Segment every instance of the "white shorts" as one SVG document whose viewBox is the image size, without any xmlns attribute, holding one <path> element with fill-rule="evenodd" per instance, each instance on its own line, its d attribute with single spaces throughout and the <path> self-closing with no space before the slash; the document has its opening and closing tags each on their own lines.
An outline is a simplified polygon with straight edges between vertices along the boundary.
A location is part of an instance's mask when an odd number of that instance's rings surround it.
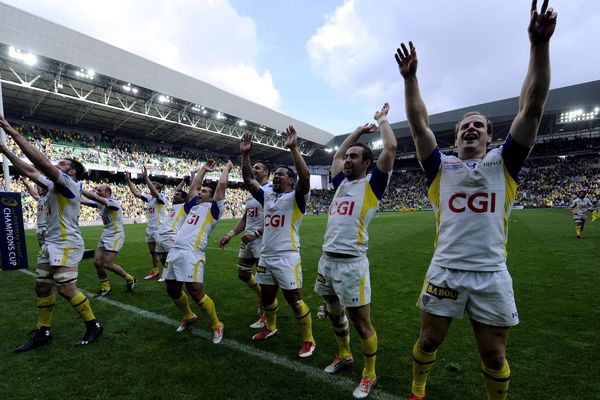
<svg viewBox="0 0 600 400">
<path fill-rule="evenodd" d="M 157 231 L 153 231 L 151 232 L 147 231 L 146 234 L 146 242 L 149 243 L 154 243 L 158 242 L 158 233 Z"/>
<path fill-rule="evenodd" d="M 470 319 L 491 326 L 505 327 L 517 325 L 519 321 L 510 274 L 507 269 L 490 272 L 478 272 L 459 270 L 439 267 L 434 265 L 430 265 L 417 305 L 422 310 L 434 315 L 455 318 L 463 318 L 465 310 Z"/>
<path fill-rule="evenodd" d="M 57 267 L 61 266 L 66 267 L 73 267 L 77 268 L 79 263 L 82 259 L 84 251 L 84 246 L 70 245 L 70 246 L 50 244 L 46 242 L 41 248 L 37 258 L 37 264 L 50 264 L 50 266 Z"/>
<path fill-rule="evenodd" d="M 121 249 L 124 243 L 125 236 L 121 234 L 122 235 L 106 235 L 103 233 L 100 238 L 97 247 L 102 248 L 106 251 L 111 252 L 118 253 Z"/>
<path fill-rule="evenodd" d="M 270 257 L 264 257 L 260 258 L 256 272 L 255 278 L 257 283 L 262 284 L 278 286 L 285 290 L 292 290 L 302 288 L 302 273 L 301 260 L 299 252 L 288 252 L 280 256 Z"/>
<path fill-rule="evenodd" d="M 162 237 L 161 236 L 160 241 L 157 242 L 155 250 L 156 253 L 168 253 L 173 245 L 175 240 L 175 236 L 167 238 Z"/>
<path fill-rule="evenodd" d="M 205 260 L 205 254 L 201 251 L 196 251 L 177 249 L 171 249 L 166 259 L 167 273 L 164 279 L 171 280 L 175 280 L 179 282 L 188 282 L 203 283 L 204 268 Z"/>
<path fill-rule="evenodd" d="M 336 295 L 339 299 L 342 306 L 349 307 L 357 307 L 371 303 L 371 289 L 370 282 L 369 261 L 366 256 L 347 258 L 333 258 L 323 253 L 319 261 L 318 268 L 318 275 L 316 280 L 314 289 L 316 293 L 322 296 L 331 295 Z"/>
<path fill-rule="evenodd" d="M 258 259 L 260 256 L 260 246 L 262 242 L 262 237 L 245 245 L 241 242 L 241 247 L 238 254 L 238 258 L 249 259 Z"/>
</svg>

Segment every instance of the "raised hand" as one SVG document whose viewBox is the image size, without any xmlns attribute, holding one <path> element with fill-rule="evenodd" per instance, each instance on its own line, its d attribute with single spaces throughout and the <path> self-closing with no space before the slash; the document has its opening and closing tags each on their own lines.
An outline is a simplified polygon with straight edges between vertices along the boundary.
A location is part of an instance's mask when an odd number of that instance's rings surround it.
<svg viewBox="0 0 600 400">
<path fill-rule="evenodd" d="M 554 32 L 556 26 L 557 14 L 552 7 L 548 7 L 548 0 L 544 0 L 539 15 L 537 11 L 537 0 L 532 0 L 531 11 L 531 17 L 528 29 L 529 37 L 532 44 L 549 41 Z"/>
<path fill-rule="evenodd" d="M 398 48 L 395 57 L 397 63 L 401 74 L 405 79 L 415 76 L 417 71 L 418 61 L 417 56 L 416 49 L 411 41 L 409 41 L 409 46 L 408 50 L 404 43 L 401 43 L 401 48 Z"/>
<path fill-rule="evenodd" d="M 215 170 L 216 166 L 216 161 L 212 159 L 208 159 L 204 164 L 201 169 L 203 169 L 207 172 L 212 172 Z"/>
<path fill-rule="evenodd" d="M 295 148 L 297 145 L 297 134 L 293 126 L 290 125 L 287 129 L 286 127 L 287 138 L 285 139 L 284 140 L 283 147 L 288 149 Z"/>
<path fill-rule="evenodd" d="M 225 166 L 224 170 L 228 172 L 226 173 L 228 173 L 232 170 L 234 166 L 232 162 L 230 161 L 232 160 L 228 160 L 228 161 Z"/>
<path fill-rule="evenodd" d="M 374 115 L 374 119 L 379 122 L 379 120 L 383 118 L 387 118 L 387 115 L 389 111 L 389 105 L 386 101 L 380 111 L 376 111 Z"/>
<path fill-rule="evenodd" d="M 246 132 L 247 133 L 244 133 L 241 139 L 240 146 L 240 152 L 243 154 L 250 154 L 252 147 L 252 137 L 250 133 Z"/>
<path fill-rule="evenodd" d="M 142 166 L 142 175 L 145 180 L 148 176 L 148 173 L 147 168 L 144 164 L 144 166 Z"/>
<path fill-rule="evenodd" d="M 5 118 L 0 116 L 0 127 L 5 130 L 6 133 L 12 136 L 20 134 L 8 123 Z"/>
<path fill-rule="evenodd" d="M 127 171 L 123 173 L 125 174 L 124 175 L 127 181 L 130 182 L 131 182 L 131 173 Z"/>
<path fill-rule="evenodd" d="M 368 123 L 366 124 L 365 124 L 356 128 L 356 131 L 361 134 L 371 134 L 377 131 L 377 125 L 373 123 Z"/>
</svg>

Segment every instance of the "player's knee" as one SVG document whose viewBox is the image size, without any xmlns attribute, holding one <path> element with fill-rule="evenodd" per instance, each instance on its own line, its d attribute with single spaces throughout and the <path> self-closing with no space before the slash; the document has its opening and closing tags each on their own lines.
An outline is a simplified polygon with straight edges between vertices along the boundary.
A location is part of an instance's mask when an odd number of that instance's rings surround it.
<svg viewBox="0 0 600 400">
<path fill-rule="evenodd" d="M 94 265 L 97 269 L 98 268 L 102 267 L 103 264 L 101 259 L 99 258 L 95 258 L 94 261 Z"/>
<path fill-rule="evenodd" d="M 437 340 L 430 336 L 426 335 L 422 335 L 419 339 L 419 346 L 422 351 L 427 353 L 431 353 L 437 350 L 441 343 Z"/>
<path fill-rule="evenodd" d="M 348 320 L 346 316 L 344 308 L 338 300 L 334 302 L 326 302 L 326 306 L 327 312 L 336 332 L 339 329 L 346 330 L 348 327 Z"/>
<path fill-rule="evenodd" d="M 34 287 L 37 296 L 42 297 L 48 296 L 52 293 L 52 289 L 54 284 L 54 280 L 51 273 L 48 271 L 40 270 L 36 270 L 36 279 Z"/>
<path fill-rule="evenodd" d="M 78 273 L 77 271 L 65 271 L 59 272 L 54 274 L 54 281 L 60 294 L 62 289 L 76 284 Z"/>
<path fill-rule="evenodd" d="M 486 353 L 482 353 L 481 358 L 484 365 L 490 369 L 498 371 L 504 366 L 505 358 L 504 354 L 500 352 L 490 352 Z"/>
</svg>

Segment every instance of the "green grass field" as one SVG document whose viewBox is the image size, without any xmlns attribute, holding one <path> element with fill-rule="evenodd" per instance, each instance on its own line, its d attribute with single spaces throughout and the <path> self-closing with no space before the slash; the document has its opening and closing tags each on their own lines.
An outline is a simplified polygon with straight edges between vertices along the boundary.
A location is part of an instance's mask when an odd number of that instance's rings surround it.
<svg viewBox="0 0 600 400">
<path fill-rule="evenodd" d="M 256 299 L 253 293 L 237 279 L 235 244 L 222 251 L 214 242 L 234 225 L 234 220 L 223 220 L 213 233 L 207 255 L 205 286 L 225 324 L 225 340 L 217 346 L 207 340 L 210 326 L 195 303 L 192 308 L 202 319 L 191 332 L 175 333 L 179 314 L 161 283 L 141 280 L 150 268 L 143 225 L 126 226 L 127 241 L 117 261 L 139 279 L 135 293 L 126 293 L 121 277 L 110 275 L 114 293 L 107 301 L 92 299 L 93 310 L 106 329 L 99 342 L 84 348 L 74 348 L 85 327 L 65 300 L 58 299 L 54 315 L 53 344 L 24 354 L 12 353 L 35 325 L 36 313 L 32 276 L 21 272 L 0 272 L 0 399 L 349 399 L 359 376 L 360 368 L 331 377 L 321 372 L 337 350 L 329 322 L 316 319 L 316 311 L 322 300 L 312 292 L 326 220 L 324 216 L 306 216 L 301 230 L 305 301 L 313 311 L 313 330 L 318 345 L 314 356 L 300 360 L 295 355 L 301 340 L 292 312 L 281 297 L 278 318 L 281 335 L 264 343 L 252 343 L 249 325 L 256 320 Z M 521 324 L 512 330 L 507 353 L 512 373 L 509 399 L 600 399 L 600 340 L 600 222 L 587 223 L 584 240 L 576 240 L 571 216 L 567 210 L 515 210 L 510 218 L 509 265 L 513 278 Z M 373 294 L 372 319 L 380 341 L 377 361 L 378 383 L 374 398 L 404 398 L 410 389 L 412 348 L 419 331 L 419 316 L 415 303 L 433 250 L 434 222 L 431 212 L 378 214 L 370 226 L 370 254 Z M 441 349 L 428 384 L 428 400 L 485 399 L 480 376 L 480 364 L 469 322 L 456 319 Z M 80 264 L 79 286 L 90 293 L 100 289 L 91 259 Z M 94 248 L 100 231 L 99 227 L 83 228 L 87 248 Z M 33 230 L 27 233 L 32 272 L 37 245 Z M 357 334 L 352 330 L 352 349 L 361 369 L 362 362 Z M 478 240 L 478 232 L 472 232 L 472 240 Z"/>
</svg>

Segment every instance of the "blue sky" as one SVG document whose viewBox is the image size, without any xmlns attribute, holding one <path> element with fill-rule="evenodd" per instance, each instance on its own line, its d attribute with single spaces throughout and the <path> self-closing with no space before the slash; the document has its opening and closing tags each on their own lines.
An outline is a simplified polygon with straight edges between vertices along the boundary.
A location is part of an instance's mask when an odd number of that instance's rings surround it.
<svg viewBox="0 0 600 400">
<path fill-rule="evenodd" d="M 419 77 L 423 96 L 431 114 L 518 95 L 527 67 L 529 45 L 526 32 L 530 4 L 529 0 L 506 0 L 501 2 L 488 0 L 302 0 L 2 0 L 21 9 L 81 32 L 182 72 L 336 134 L 347 133 L 360 124 L 370 121 L 374 112 L 386 101 L 391 103 L 390 120 L 404 120 L 403 87 L 393 56 L 400 41 L 414 40 L 419 53 Z M 559 12 L 558 25 L 552 44 L 553 88 L 600 79 L 600 54 L 597 50 L 597 42 L 600 37 L 600 10 L 596 0 L 556 0 L 549 3 Z"/>
</svg>

